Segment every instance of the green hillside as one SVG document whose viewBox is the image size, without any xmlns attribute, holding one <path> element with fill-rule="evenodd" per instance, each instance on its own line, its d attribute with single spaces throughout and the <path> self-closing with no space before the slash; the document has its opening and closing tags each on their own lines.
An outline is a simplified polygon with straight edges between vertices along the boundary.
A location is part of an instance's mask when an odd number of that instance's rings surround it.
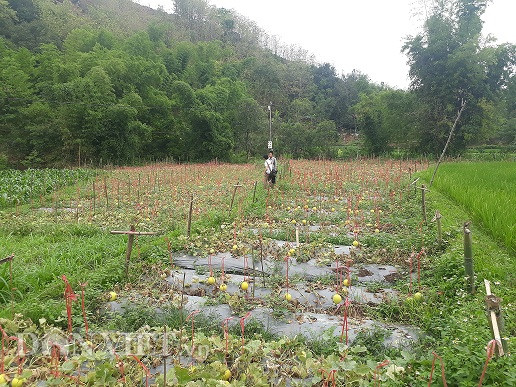
<svg viewBox="0 0 516 387">
<path fill-rule="evenodd" d="M 437 8 L 426 23 L 426 33 L 439 34 L 431 25 L 439 20 L 450 26 L 449 36 L 438 35 L 437 40 L 450 42 L 447 71 L 428 71 L 429 67 L 444 68 L 437 60 L 443 47 L 424 44 L 424 35 L 408 39 L 404 48 L 411 63 L 412 91 L 395 90 L 374 84 L 360 71 L 338 76 L 332 65 L 308 63 L 306 51 L 298 47 L 282 46 L 247 18 L 232 11 L 211 6 L 204 0 L 175 0 L 175 14 L 147 8 L 127 0 L 102 1 L 98 0 L 0 0 L 0 81 L 4 86 L 0 91 L 0 134 L 4 140 L 0 145 L 0 166 L 33 167 L 113 163 L 120 164 L 159 159 L 202 161 L 216 158 L 237 161 L 262 154 L 269 138 L 268 106 L 272 100 L 273 145 L 280 153 L 300 157 L 344 157 L 356 154 L 357 145 L 346 150 L 335 146 L 358 131 L 361 135 L 360 153 L 379 155 L 394 151 L 403 156 L 423 153 L 438 154 L 445 142 L 459 103 L 466 99 L 467 105 L 450 148 L 451 152 L 459 153 L 469 145 L 488 142 L 514 143 L 515 124 L 513 98 L 516 88 L 510 68 L 514 65 L 514 45 L 480 47 L 480 18 L 484 8 L 472 8 L 472 13 L 445 14 Z M 465 23 L 473 29 L 465 36 L 460 29 Z M 472 0 L 456 0 L 457 3 L 476 3 Z"/>
</svg>

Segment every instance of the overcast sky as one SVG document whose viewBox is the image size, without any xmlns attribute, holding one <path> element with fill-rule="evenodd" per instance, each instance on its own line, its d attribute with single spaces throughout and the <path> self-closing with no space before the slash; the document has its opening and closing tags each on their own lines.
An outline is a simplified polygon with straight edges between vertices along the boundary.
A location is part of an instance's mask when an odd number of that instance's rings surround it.
<svg viewBox="0 0 516 387">
<path fill-rule="evenodd" d="M 320 0 L 316 1 L 294 0 L 208 0 L 212 5 L 232 9 L 254 21 L 269 34 L 278 36 L 282 43 L 299 45 L 314 55 L 318 63 L 329 62 L 336 68 L 338 74 L 345 74 L 357 69 L 368 75 L 375 82 L 384 82 L 393 87 L 407 88 L 409 81 L 405 55 L 400 52 L 405 36 L 417 33 L 420 29 L 424 20 L 423 0 Z M 498 43 L 509 42 L 516 43 L 516 0 L 494 0 L 488 7 L 484 17 L 484 34 L 492 34 L 498 39 Z M 165 10 L 172 10 L 172 0 L 136 0 L 141 4 L 156 7 L 161 4 Z M 432 0 L 425 0 L 429 5 Z"/>
</svg>

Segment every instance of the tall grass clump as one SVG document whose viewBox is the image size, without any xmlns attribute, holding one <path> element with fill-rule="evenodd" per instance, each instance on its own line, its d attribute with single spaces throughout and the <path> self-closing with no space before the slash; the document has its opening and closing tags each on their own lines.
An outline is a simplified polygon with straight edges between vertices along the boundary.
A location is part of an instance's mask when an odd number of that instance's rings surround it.
<svg viewBox="0 0 516 387">
<path fill-rule="evenodd" d="M 495 162 L 466 162 L 441 164 L 432 187 L 440 191 L 465 207 L 472 216 L 473 220 L 481 223 L 484 228 L 500 241 L 504 243 L 512 254 L 516 251 L 516 162 Z M 432 171 L 428 170 L 423 173 L 423 177 L 427 178 L 431 176 Z"/>
</svg>

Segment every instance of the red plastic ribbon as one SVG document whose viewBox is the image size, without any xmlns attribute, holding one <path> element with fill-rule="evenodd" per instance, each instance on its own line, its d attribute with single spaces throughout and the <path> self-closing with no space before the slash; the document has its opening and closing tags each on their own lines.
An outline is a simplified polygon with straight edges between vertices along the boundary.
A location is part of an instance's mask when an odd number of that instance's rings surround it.
<svg viewBox="0 0 516 387">
<path fill-rule="evenodd" d="M 68 320 L 68 333 L 71 334 L 72 330 L 72 303 L 77 297 L 73 291 L 73 290 L 70 284 L 65 275 L 62 275 L 62 279 L 65 283 L 65 288 L 64 295 L 65 299 L 66 309 Z"/>
<path fill-rule="evenodd" d="M 494 339 L 488 343 L 487 350 L 487 355 L 486 359 L 480 379 L 477 387 L 481 387 L 486 373 L 489 362 L 493 356 L 495 348 L 497 345 L 501 346 L 501 343 Z"/>
<path fill-rule="evenodd" d="M 191 317 L 192 325 L 192 344 L 191 355 L 193 359 L 194 349 L 195 349 L 194 344 L 194 324 L 195 320 L 194 316 L 199 313 L 200 313 L 200 310 L 196 310 L 196 311 L 191 312 L 187 317 L 185 321 L 188 321 Z"/>
<path fill-rule="evenodd" d="M 329 372 L 325 371 L 324 369 L 320 369 L 321 375 L 323 380 L 323 387 L 328 387 L 331 380 L 332 384 L 331 386 L 334 387 L 336 386 L 336 380 L 335 375 L 337 371 L 337 370 L 334 369 Z"/>
<path fill-rule="evenodd" d="M 146 376 L 146 381 L 145 383 L 146 387 L 150 386 L 149 385 L 150 370 L 149 372 L 149 370 L 138 357 L 133 354 L 129 354 L 129 356 L 133 358 L 139 365 L 144 371 Z"/>
<path fill-rule="evenodd" d="M 432 379 L 435 367 L 435 362 L 437 358 L 439 359 L 441 368 L 441 372 L 443 384 L 444 387 L 447 387 L 447 384 L 445 376 L 445 371 L 444 362 L 442 358 L 436 353 L 432 352 L 434 356 L 432 363 L 432 365 L 428 386 L 429 387 L 431 386 Z"/>
<path fill-rule="evenodd" d="M 244 338 L 245 322 L 244 324 L 245 319 L 247 319 L 251 314 L 251 312 L 248 312 L 245 316 L 240 319 L 241 332 L 242 344 L 242 354 L 244 351 L 244 345 L 245 343 Z"/>
<path fill-rule="evenodd" d="M 51 346 L 51 369 L 52 367 L 51 373 L 54 377 L 58 377 L 59 375 L 59 371 L 60 351 L 60 347 L 57 343 L 52 343 Z"/>
<path fill-rule="evenodd" d="M 346 344 L 347 346 L 349 341 L 348 334 L 348 329 L 349 331 L 348 322 L 348 309 L 351 303 L 348 296 L 347 295 L 344 304 L 341 304 L 337 306 L 337 310 L 343 306 L 344 311 L 343 318 L 341 334 L 340 339 L 341 343 L 343 340 L 344 334 L 345 332 L 346 338 Z"/>
<path fill-rule="evenodd" d="M 19 338 L 15 336 L 10 336 L 12 337 L 8 337 L 8 340 L 15 341 L 17 341 L 17 346 L 18 346 L 17 350 L 18 356 L 17 355 L 18 371 L 17 370 L 19 376 L 21 374 L 23 369 L 23 365 L 26 359 L 26 352 L 27 354 L 26 344 L 23 339 Z"/>
<path fill-rule="evenodd" d="M 378 373 L 380 369 L 388 365 L 389 364 L 389 360 L 385 360 L 377 365 L 377 366 L 374 373 L 374 386 L 378 385 L 379 387 L 381 385 L 381 381 L 378 376 Z M 377 383 L 378 381 L 378 384 Z"/>
</svg>

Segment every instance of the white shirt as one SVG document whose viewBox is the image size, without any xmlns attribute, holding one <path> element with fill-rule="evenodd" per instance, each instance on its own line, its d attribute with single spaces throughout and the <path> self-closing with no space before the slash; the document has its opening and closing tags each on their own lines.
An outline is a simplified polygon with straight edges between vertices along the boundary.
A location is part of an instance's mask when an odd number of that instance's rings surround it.
<svg viewBox="0 0 516 387">
<path fill-rule="evenodd" d="M 276 161 L 275 157 L 274 157 L 266 159 L 264 164 L 266 168 L 266 173 L 269 174 L 270 174 L 271 171 L 276 168 Z"/>
</svg>

